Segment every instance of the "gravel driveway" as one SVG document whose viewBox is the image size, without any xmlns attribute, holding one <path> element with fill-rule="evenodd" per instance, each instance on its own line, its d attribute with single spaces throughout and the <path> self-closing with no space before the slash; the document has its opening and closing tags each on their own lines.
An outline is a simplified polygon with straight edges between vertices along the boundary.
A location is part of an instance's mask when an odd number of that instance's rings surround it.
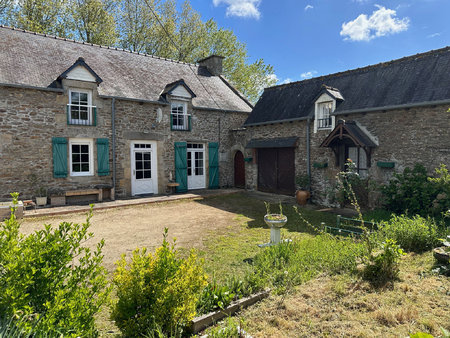
<svg viewBox="0 0 450 338">
<path fill-rule="evenodd" d="M 169 228 L 169 239 L 171 240 L 175 237 L 177 241 L 177 247 L 189 248 L 202 246 L 203 241 L 207 238 L 210 230 L 216 231 L 237 224 L 236 214 L 225 210 L 210 206 L 195 200 L 179 201 L 95 211 L 91 223 L 90 231 L 94 232 L 94 238 L 85 244 L 94 249 L 101 238 L 105 238 L 104 257 L 104 266 L 110 271 L 114 271 L 114 264 L 124 252 L 128 255 L 136 248 L 146 247 L 152 250 L 161 244 L 163 232 L 165 227 Z M 43 227 L 43 223 L 56 225 L 63 221 L 76 222 L 84 222 L 86 217 L 83 212 L 82 214 L 72 214 L 43 218 L 33 218 L 21 220 L 21 232 L 27 234 Z"/>
</svg>

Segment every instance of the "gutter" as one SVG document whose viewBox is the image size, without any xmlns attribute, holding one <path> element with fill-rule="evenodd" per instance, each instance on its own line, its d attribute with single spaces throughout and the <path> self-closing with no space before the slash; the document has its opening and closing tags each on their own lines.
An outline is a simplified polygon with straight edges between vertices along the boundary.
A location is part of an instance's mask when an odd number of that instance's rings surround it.
<svg viewBox="0 0 450 338">
<path fill-rule="evenodd" d="M 41 87 L 37 86 L 33 86 L 20 84 L 16 84 L 0 83 L 0 86 L 3 87 L 10 87 L 15 88 L 30 89 L 46 91 L 62 93 L 64 93 L 64 89 L 60 88 Z"/>
<path fill-rule="evenodd" d="M 379 107 L 350 110 L 334 112 L 331 115 L 335 116 L 349 114 L 380 111 L 386 110 L 390 110 L 406 108 L 411 108 L 425 106 L 433 106 L 446 104 L 450 104 L 450 100 L 441 100 L 437 101 L 427 101 L 423 102 L 406 104 L 396 105 L 385 106 Z"/>
<path fill-rule="evenodd" d="M 193 106 L 193 109 L 198 110 L 212 111 L 228 113 L 240 113 L 249 115 L 251 112 L 250 110 L 249 112 L 236 110 L 231 110 L 216 108 L 211 108 L 203 107 Z"/>
<path fill-rule="evenodd" d="M 98 95 L 99 98 L 114 99 L 129 101 L 137 102 L 148 103 L 157 104 L 166 106 L 170 104 L 164 102 L 151 100 L 139 99 L 123 97 L 114 96 L 104 95 Z"/>
<path fill-rule="evenodd" d="M 277 120 L 260 122 L 254 123 L 244 124 L 243 126 L 245 127 L 250 126 L 267 125 L 277 123 L 281 123 L 292 122 L 297 121 L 308 120 L 312 117 L 309 116 L 305 116 L 307 117 L 302 117 L 289 119 Z"/>
<path fill-rule="evenodd" d="M 112 125 L 111 123 L 112 131 L 112 146 L 113 166 L 113 194 L 112 199 L 115 200 L 116 198 L 116 190 L 115 192 L 116 184 L 116 138 L 115 117 L 115 99 L 113 96 L 111 104 L 111 119 Z"/>
<path fill-rule="evenodd" d="M 310 149 L 310 128 L 311 118 L 308 117 L 306 127 L 306 147 L 307 159 L 306 157 L 307 163 L 307 173 L 309 182 L 308 189 L 311 194 L 311 168 Z"/>
</svg>

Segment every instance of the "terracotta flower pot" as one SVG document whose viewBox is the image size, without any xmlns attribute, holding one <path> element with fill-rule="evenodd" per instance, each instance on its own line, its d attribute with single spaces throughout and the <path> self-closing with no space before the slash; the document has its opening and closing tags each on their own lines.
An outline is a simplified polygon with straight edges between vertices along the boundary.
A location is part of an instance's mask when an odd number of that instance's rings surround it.
<svg viewBox="0 0 450 338">
<path fill-rule="evenodd" d="M 310 197 L 310 192 L 305 190 L 297 190 L 296 193 L 296 199 L 298 204 L 301 205 L 306 205 L 307 201 Z"/>
</svg>

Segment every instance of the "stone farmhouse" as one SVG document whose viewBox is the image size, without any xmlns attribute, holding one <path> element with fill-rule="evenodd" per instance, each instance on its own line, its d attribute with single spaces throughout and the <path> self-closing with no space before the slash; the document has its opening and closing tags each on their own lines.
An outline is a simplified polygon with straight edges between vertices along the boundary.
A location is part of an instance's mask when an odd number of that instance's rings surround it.
<svg viewBox="0 0 450 338">
<path fill-rule="evenodd" d="M 400 171 L 417 163 L 423 164 L 430 172 L 441 163 L 450 164 L 450 57 L 450 47 L 432 51 L 366 67 L 292 83 L 266 88 L 244 125 L 244 129 L 234 132 L 235 142 L 241 146 L 247 159 L 245 177 L 247 188 L 282 194 L 294 194 L 296 177 L 307 174 L 310 178 L 312 195 L 316 202 L 328 204 L 327 192 L 339 171 L 343 170 L 346 161 L 349 157 L 355 164 L 360 175 L 381 182 L 386 182 L 395 171 Z"/>
<path fill-rule="evenodd" d="M 10 192 L 19 191 L 22 198 L 31 198 L 36 188 L 31 182 L 30 175 L 38 177 L 39 185 L 49 189 L 49 193 L 64 194 L 68 191 L 82 191 L 74 199 L 93 198 L 92 193 L 111 198 L 150 194 L 162 194 L 168 191 L 171 182 L 178 182 L 177 191 L 182 192 L 193 189 L 233 186 L 235 139 L 233 130 L 242 126 L 252 108 L 251 104 L 222 77 L 222 57 L 212 55 L 194 65 L 108 47 L 82 43 L 1 26 L 0 34 L 0 198 L 7 199 Z"/>
</svg>

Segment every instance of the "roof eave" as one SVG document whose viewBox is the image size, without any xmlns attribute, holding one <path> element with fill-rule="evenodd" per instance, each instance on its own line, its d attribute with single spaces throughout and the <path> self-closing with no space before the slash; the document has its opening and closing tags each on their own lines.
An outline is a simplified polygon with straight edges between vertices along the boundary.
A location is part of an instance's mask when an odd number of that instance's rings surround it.
<svg viewBox="0 0 450 338">
<path fill-rule="evenodd" d="M 439 105 L 450 104 L 450 99 L 448 100 L 428 101 L 416 103 L 403 104 L 399 105 L 394 105 L 378 107 L 367 108 L 363 108 L 351 110 L 336 111 L 331 114 L 335 116 L 367 112 L 371 112 L 387 110 L 401 109 L 418 107 L 425 106 L 432 106 Z"/>
</svg>

